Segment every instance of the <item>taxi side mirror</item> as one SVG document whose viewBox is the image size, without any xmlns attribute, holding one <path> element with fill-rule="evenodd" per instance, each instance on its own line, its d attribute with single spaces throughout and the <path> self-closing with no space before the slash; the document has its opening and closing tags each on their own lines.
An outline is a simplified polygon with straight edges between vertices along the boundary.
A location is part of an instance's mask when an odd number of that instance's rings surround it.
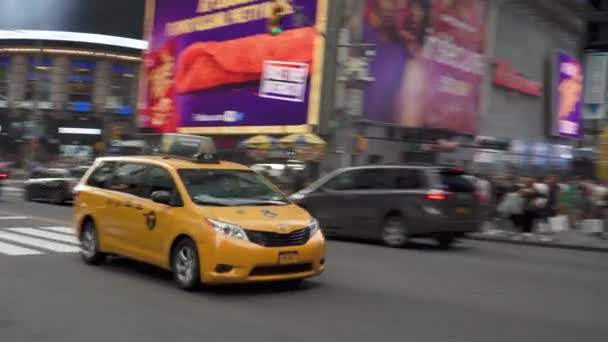
<svg viewBox="0 0 608 342">
<path fill-rule="evenodd" d="M 165 191 L 156 191 L 151 194 L 151 200 L 157 203 L 168 205 L 172 204 L 171 203 L 171 195 L 169 192 Z"/>
</svg>

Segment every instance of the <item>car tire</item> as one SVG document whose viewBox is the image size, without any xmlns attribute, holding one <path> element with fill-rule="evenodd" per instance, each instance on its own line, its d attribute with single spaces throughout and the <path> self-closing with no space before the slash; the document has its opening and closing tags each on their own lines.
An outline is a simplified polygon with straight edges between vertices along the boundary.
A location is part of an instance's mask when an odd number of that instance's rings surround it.
<svg viewBox="0 0 608 342">
<path fill-rule="evenodd" d="M 200 274 L 200 261 L 197 247 L 193 240 L 189 238 L 183 238 L 173 247 L 171 254 L 171 264 L 174 280 L 181 289 L 188 291 L 194 291 L 199 289 L 201 285 Z"/>
<path fill-rule="evenodd" d="M 403 247 L 408 244 L 409 239 L 404 219 L 401 216 L 393 215 L 386 218 L 383 223 L 382 230 L 382 240 L 385 245 L 395 248 L 399 248 Z"/>
<path fill-rule="evenodd" d="M 453 237 L 437 237 L 436 240 L 438 244 L 441 249 L 450 249 L 455 241 L 456 239 Z"/>
<path fill-rule="evenodd" d="M 98 231 L 95 224 L 92 220 L 87 220 L 83 225 L 82 230 L 80 234 L 81 256 L 83 260 L 86 264 L 93 265 L 98 265 L 102 263 L 106 258 L 106 254 L 101 252 L 99 249 L 99 236 Z"/>
</svg>

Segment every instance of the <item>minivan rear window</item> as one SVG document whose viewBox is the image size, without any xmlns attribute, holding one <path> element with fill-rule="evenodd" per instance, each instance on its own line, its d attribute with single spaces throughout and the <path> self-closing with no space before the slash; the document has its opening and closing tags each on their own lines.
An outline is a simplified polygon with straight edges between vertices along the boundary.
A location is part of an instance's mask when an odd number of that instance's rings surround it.
<svg viewBox="0 0 608 342">
<path fill-rule="evenodd" d="M 448 170 L 440 171 L 439 174 L 440 182 L 444 190 L 451 192 L 464 193 L 471 193 L 475 192 L 475 186 L 470 176 L 463 172 Z"/>
</svg>

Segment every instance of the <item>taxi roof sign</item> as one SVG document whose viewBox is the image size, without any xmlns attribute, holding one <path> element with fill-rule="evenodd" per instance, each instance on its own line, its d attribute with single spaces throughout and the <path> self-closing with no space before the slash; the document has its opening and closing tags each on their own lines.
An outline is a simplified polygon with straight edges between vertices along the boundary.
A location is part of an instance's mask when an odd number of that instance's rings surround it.
<svg viewBox="0 0 608 342">
<path fill-rule="evenodd" d="M 182 134 L 162 134 L 153 154 L 182 159 L 185 159 L 200 163 L 215 163 L 219 161 L 216 147 L 212 139 L 208 137 Z"/>
</svg>

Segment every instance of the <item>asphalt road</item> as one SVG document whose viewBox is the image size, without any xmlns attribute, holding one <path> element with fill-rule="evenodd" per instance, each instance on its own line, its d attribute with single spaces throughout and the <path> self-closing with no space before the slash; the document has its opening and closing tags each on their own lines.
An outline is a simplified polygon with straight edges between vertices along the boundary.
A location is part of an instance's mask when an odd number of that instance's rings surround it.
<svg viewBox="0 0 608 342">
<path fill-rule="evenodd" d="M 61 234 L 62 229 L 69 226 L 71 207 L 46 204 L 22 203 L 18 193 L 10 193 L 0 205 L 0 242 L 17 248 L 12 255 L 0 254 L 0 342 L 58 341 L 111 342 L 160 341 L 391 341 L 439 342 L 448 341 L 484 342 L 561 341 L 607 341 L 608 330 L 608 254 L 571 251 L 465 241 L 452 250 L 444 251 L 422 244 L 406 249 L 397 250 L 371 244 L 331 241 L 328 246 L 328 269 L 323 276 L 309 281 L 299 288 L 271 285 L 234 286 L 208 289 L 198 293 L 186 293 L 177 289 L 166 272 L 122 259 L 116 259 L 100 267 L 85 266 L 74 252 L 55 252 L 33 247 L 32 240 L 22 240 L 23 235 L 41 240 L 40 233 Z M 74 247 L 65 239 L 62 244 L 70 251 Z M 26 250 L 38 252 L 27 256 Z"/>
</svg>

